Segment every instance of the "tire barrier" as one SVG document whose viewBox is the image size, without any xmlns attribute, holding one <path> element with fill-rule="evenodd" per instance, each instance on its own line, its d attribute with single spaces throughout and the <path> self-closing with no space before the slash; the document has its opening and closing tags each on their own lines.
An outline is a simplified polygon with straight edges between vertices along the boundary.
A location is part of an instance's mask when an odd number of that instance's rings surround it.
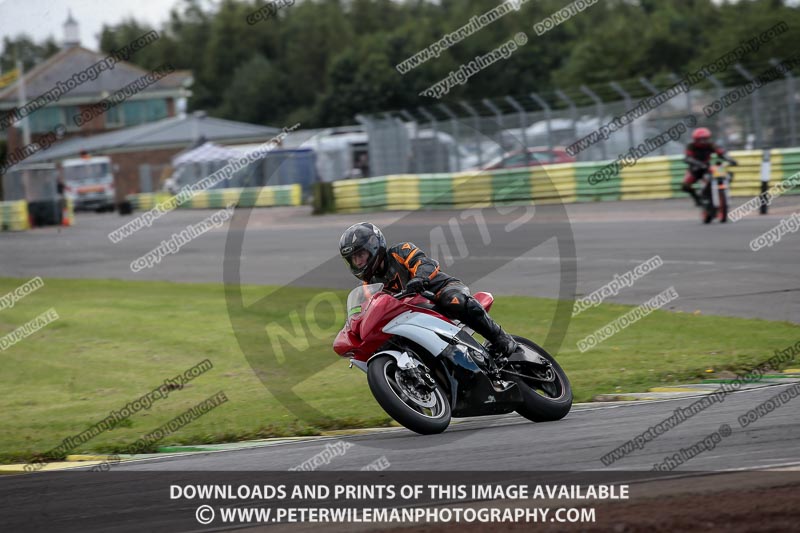
<svg viewBox="0 0 800 533">
<path fill-rule="evenodd" d="M 27 202 L 23 200 L 19 201 L 7 202 L 0 202 L 0 231 L 22 231 L 30 228 Z"/>
<path fill-rule="evenodd" d="M 393 175 L 361 179 L 340 180 L 332 183 L 334 212 L 349 213 L 392 210 L 443 209 L 554 202 L 571 203 L 578 202 L 682 198 L 686 196 L 681 187 L 687 167 L 682 156 L 659 156 L 639 159 L 634 165 L 621 168 L 615 173 L 597 181 L 598 173 L 612 161 L 572 163 L 479 172 L 472 171 L 455 173 Z M 732 196 L 757 196 L 761 191 L 761 176 L 762 150 L 730 151 L 740 165 L 730 168 L 734 174 L 731 190 Z M 800 148 L 770 150 L 772 181 L 784 179 L 800 171 Z M 800 194 L 799 187 L 788 194 Z"/>
<path fill-rule="evenodd" d="M 241 207 L 299 206 L 302 202 L 302 187 L 298 184 L 293 185 L 260 187 L 213 189 L 199 192 L 180 205 L 179 208 L 198 209 L 223 208 L 232 203 L 236 203 Z M 131 203 L 134 210 L 150 210 L 158 204 L 168 200 L 173 196 L 168 193 L 159 192 L 157 193 L 144 193 L 129 195 L 126 199 Z"/>
</svg>

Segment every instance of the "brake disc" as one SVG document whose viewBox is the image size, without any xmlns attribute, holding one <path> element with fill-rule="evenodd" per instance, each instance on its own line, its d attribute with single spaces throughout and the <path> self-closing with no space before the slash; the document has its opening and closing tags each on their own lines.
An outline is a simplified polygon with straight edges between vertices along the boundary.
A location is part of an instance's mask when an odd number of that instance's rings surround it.
<svg viewBox="0 0 800 533">
<path fill-rule="evenodd" d="M 429 392 L 425 397 L 420 396 L 419 392 L 412 384 L 408 384 L 403 375 L 403 371 L 398 369 L 395 373 L 395 380 L 410 400 L 421 407 L 430 408 L 436 405 L 436 399 L 433 392 Z"/>
</svg>

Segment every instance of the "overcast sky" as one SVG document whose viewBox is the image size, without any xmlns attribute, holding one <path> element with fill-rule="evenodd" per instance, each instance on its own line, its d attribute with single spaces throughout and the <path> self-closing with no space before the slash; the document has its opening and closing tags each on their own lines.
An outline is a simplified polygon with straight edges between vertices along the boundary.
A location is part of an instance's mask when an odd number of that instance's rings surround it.
<svg viewBox="0 0 800 533">
<path fill-rule="evenodd" d="M 4 37 L 14 37 L 21 33 L 26 33 L 38 42 L 52 35 L 59 44 L 63 41 L 63 23 L 67 20 L 68 10 L 72 11 L 73 17 L 79 24 L 81 44 L 90 49 L 97 50 L 99 34 L 104 24 L 111 25 L 116 24 L 127 18 L 131 17 L 159 28 L 162 22 L 168 20 L 170 9 L 181 1 L 179 0 L 0 0 L 0 43 Z"/>
</svg>

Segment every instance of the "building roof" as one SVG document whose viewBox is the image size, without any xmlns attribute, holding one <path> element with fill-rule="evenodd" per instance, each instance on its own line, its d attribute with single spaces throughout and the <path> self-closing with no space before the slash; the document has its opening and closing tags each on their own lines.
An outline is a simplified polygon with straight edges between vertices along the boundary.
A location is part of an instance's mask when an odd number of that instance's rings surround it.
<svg viewBox="0 0 800 533">
<path fill-rule="evenodd" d="M 108 154 L 119 152 L 144 151 L 158 149 L 183 149 L 196 143 L 201 139 L 222 144 L 229 144 L 265 141 L 279 133 L 281 129 L 209 117 L 200 112 L 188 115 L 168 118 L 162 120 L 88 137 L 76 137 L 57 142 L 45 150 L 36 153 L 25 159 L 21 164 L 60 160 L 79 155 L 82 149 L 93 155 Z"/>
<path fill-rule="evenodd" d="M 171 165 L 175 166 L 192 163 L 197 163 L 227 160 L 235 159 L 239 156 L 238 152 L 229 148 L 211 142 L 207 142 L 195 148 L 191 148 L 173 157 Z"/>
<path fill-rule="evenodd" d="M 63 82 L 107 57 L 105 54 L 89 50 L 80 46 L 73 46 L 62 50 L 25 73 L 25 90 L 28 103 L 56 87 L 59 81 Z M 77 102 L 94 102 L 146 75 L 148 71 L 128 62 L 120 61 L 111 69 L 103 71 L 93 80 L 89 79 L 63 95 L 60 101 L 68 105 Z M 182 94 L 182 89 L 192 83 L 191 71 L 182 70 L 171 73 L 144 89 L 141 93 L 170 93 L 176 96 Z M 8 87 L 0 91 L 0 109 L 11 109 L 18 105 L 18 95 L 19 79 Z"/>
</svg>

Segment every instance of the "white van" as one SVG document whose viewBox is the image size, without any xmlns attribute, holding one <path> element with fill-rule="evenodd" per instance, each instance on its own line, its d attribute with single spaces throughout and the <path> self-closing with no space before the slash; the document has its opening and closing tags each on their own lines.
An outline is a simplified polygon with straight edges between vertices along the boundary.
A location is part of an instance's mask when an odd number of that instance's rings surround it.
<svg viewBox="0 0 800 533">
<path fill-rule="evenodd" d="M 103 156 L 67 159 L 61 162 L 65 187 L 65 193 L 73 198 L 75 209 L 93 209 L 97 211 L 113 211 L 115 204 L 114 178 L 112 172 L 111 157 Z"/>
</svg>

